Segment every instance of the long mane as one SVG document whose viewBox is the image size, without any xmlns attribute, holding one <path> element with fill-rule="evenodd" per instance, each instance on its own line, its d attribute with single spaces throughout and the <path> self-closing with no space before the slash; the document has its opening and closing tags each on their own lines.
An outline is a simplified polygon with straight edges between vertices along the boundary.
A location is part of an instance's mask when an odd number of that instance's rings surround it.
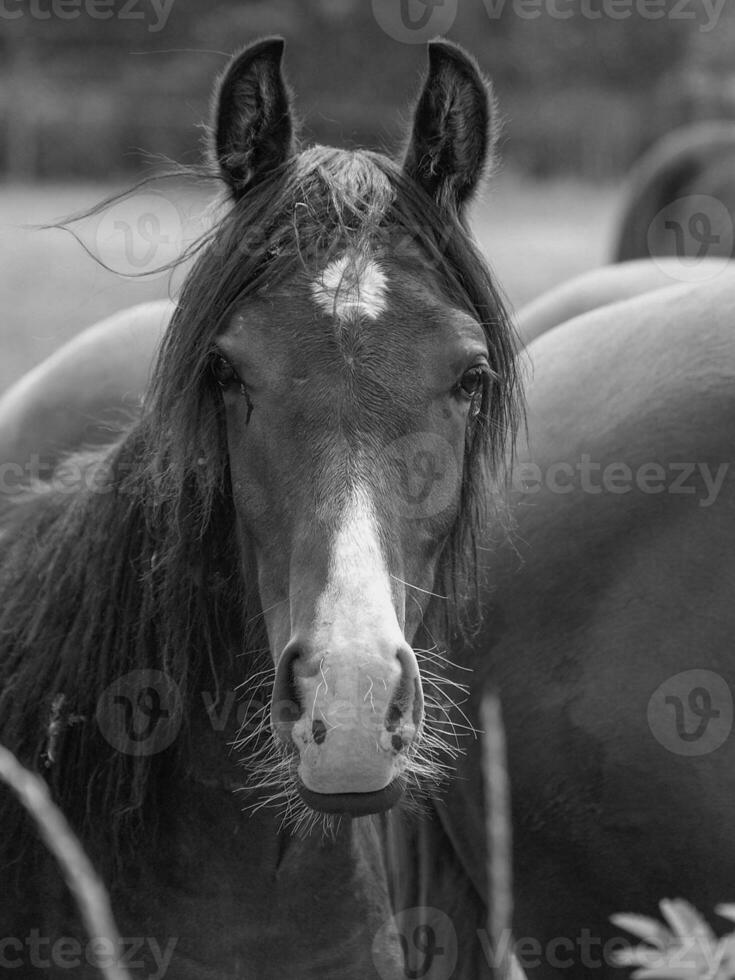
<svg viewBox="0 0 735 980">
<path fill-rule="evenodd" d="M 25 764 L 45 773 L 54 793 L 80 830 L 109 839 L 149 825 L 161 781 L 185 774 L 190 754 L 186 728 L 170 748 L 149 758 L 118 753 L 97 731 L 94 712 L 101 693 L 122 675 L 140 669 L 164 670 L 182 691 L 184 724 L 204 680 L 253 675 L 261 660 L 241 654 L 267 647 L 256 596 L 232 532 L 235 521 L 220 397 L 208 368 L 214 339 L 243 298 L 283 282 L 301 268 L 320 268 L 336 250 L 382 245 L 390 252 L 410 238 L 449 300 L 475 317 L 484 326 L 495 378 L 466 446 L 461 515 L 442 555 L 436 590 L 448 599 L 435 602 L 429 612 L 432 634 L 445 643 L 453 633 L 467 630 L 477 585 L 477 548 L 520 414 L 513 329 L 490 273 L 459 219 L 451 220 L 385 156 L 315 147 L 298 155 L 233 205 L 200 245 L 197 261 L 187 278 L 160 352 L 143 416 L 127 435 L 86 463 L 98 472 L 71 494 L 53 490 L 24 498 L 4 513 L 0 527 L 0 740 L 14 750 Z M 54 765 L 47 769 L 50 714 L 62 696 L 67 718 L 85 719 L 65 728 L 59 740 Z M 19 820 L 14 803 L 3 801 L 4 821 Z"/>
</svg>

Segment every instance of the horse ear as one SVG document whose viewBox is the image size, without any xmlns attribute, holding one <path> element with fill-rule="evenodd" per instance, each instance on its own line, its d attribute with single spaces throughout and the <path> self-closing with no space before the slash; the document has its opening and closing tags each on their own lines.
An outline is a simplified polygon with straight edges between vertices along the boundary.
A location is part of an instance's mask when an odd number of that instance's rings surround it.
<svg viewBox="0 0 735 980">
<path fill-rule="evenodd" d="M 494 99 L 490 84 L 484 80 L 475 61 L 459 47 L 447 41 L 439 40 L 429 43 L 429 69 L 415 110 L 412 134 L 404 161 L 404 173 L 419 184 L 440 207 L 449 207 L 459 212 L 478 186 L 491 156 L 495 137 L 493 130 Z"/>
<path fill-rule="evenodd" d="M 217 165 L 230 187 L 232 195 L 236 200 L 290 157 L 293 152 L 293 128 L 289 93 L 281 71 L 281 62 L 285 43 L 282 38 L 272 37 L 250 45 L 232 59 L 215 90 L 213 109 L 213 151 Z"/>
</svg>

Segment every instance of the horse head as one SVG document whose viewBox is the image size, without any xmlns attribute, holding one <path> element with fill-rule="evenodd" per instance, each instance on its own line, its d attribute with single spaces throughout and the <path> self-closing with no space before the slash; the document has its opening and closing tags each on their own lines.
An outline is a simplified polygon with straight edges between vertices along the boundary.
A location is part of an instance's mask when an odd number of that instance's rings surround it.
<svg viewBox="0 0 735 980">
<path fill-rule="evenodd" d="M 153 398 L 169 427 L 187 415 L 181 404 L 195 398 L 196 436 L 206 471 L 218 459 L 229 496 L 243 568 L 256 582 L 275 671 L 271 727 L 303 800 L 315 811 L 362 813 L 383 810 L 398 801 L 408 775 L 421 767 L 424 709 L 421 674 L 412 642 L 444 569 L 451 580 L 468 551 L 515 408 L 512 332 L 486 269 L 464 227 L 465 209 L 489 162 L 493 128 L 491 93 L 472 60 L 448 41 L 431 43 L 429 68 L 402 161 L 371 152 L 315 147 L 299 151 L 281 61 L 284 42 L 271 38 L 248 47 L 232 60 L 215 90 L 211 152 L 230 199 L 229 212 L 187 280 L 162 353 Z"/>
</svg>

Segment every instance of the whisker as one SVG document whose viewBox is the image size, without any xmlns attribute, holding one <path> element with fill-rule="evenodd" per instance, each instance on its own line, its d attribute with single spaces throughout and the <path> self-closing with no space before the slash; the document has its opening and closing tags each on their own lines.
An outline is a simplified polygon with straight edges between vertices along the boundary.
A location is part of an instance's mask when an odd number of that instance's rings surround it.
<svg viewBox="0 0 735 980">
<path fill-rule="evenodd" d="M 285 603 L 290 602 L 290 596 L 287 596 L 262 609 L 245 621 L 245 627 L 247 628 L 251 623 L 256 622 L 264 616 L 268 612 Z"/>
<path fill-rule="evenodd" d="M 469 673 L 474 673 L 473 668 L 458 664 L 451 660 L 445 655 L 440 653 L 436 650 L 429 650 L 418 648 L 414 648 L 414 652 L 420 660 L 434 660 L 447 665 L 454 669 L 463 670 Z"/>
<path fill-rule="evenodd" d="M 441 600 L 447 601 L 450 597 L 441 595 L 432 591 L 419 587 L 392 574 L 391 573 L 391 578 L 409 588 L 414 589 L 414 590 Z"/>
</svg>

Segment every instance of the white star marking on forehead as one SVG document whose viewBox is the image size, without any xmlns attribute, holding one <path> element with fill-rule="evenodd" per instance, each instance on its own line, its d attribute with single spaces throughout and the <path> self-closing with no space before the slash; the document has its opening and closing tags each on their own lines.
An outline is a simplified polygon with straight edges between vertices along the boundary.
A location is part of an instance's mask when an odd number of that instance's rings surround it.
<svg viewBox="0 0 735 980">
<path fill-rule="evenodd" d="M 386 308 L 387 278 L 377 262 L 368 257 L 346 254 L 330 263 L 323 271 L 318 280 L 312 283 L 312 294 L 317 305 L 326 313 L 335 317 L 339 323 L 361 316 L 375 320 Z"/>
</svg>

